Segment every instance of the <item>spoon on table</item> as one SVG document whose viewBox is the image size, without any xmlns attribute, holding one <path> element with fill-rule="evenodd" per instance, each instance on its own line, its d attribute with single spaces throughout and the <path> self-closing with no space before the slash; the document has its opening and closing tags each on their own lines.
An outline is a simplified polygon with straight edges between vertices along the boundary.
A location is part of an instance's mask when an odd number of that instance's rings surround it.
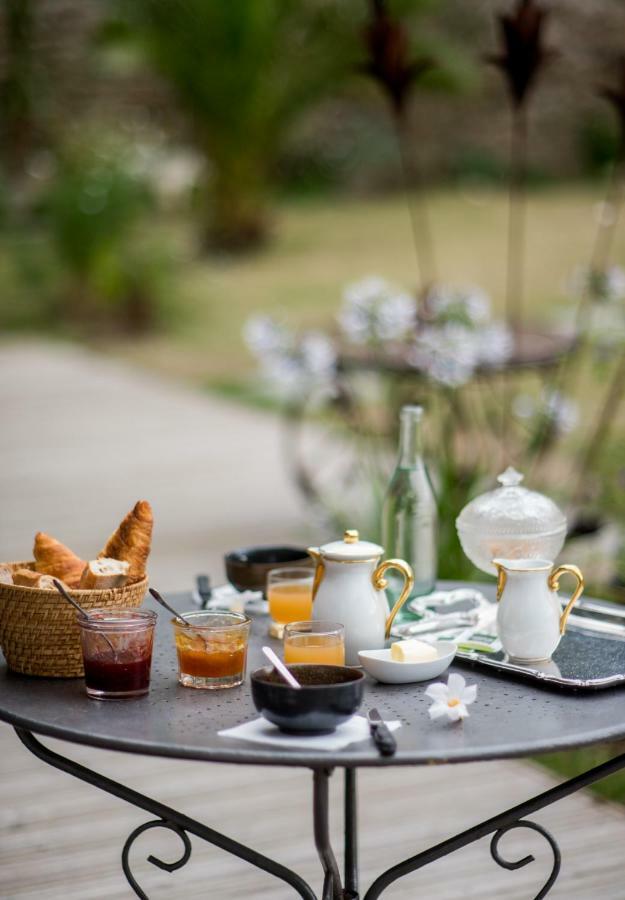
<svg viewBox="0 0 625 900">
<path fill-rule="evenodd" d="M 88 620 L 91 618 L 87 612 L 78 602 L 73 599 L 57 579 L 53 579 L 53 582 L 56 588 L 63 598 L 73 606 L 83 618 Z M 116 651 L 114 646 L 106 634 L 100 631 L 97 633 L 105 640 L 114 656 Z"/>
<path fill-rule="evenodd" d="M 301 689 L 302 685 L 295 678 L 285 665 L 279 658 L 272 649 L 267 646 L 263 646 L 262 651 L 271 662 L 282 677 L 290 686 L 297 689 Z"/>
<path fill-rule="evenodd" d="M 176 619 L 186 627 L 191 627 L 191 623 L 189 622 L 169 604 L 164 599 L 159 592 L 152 588 L 149 588 L 149 592 L 156 601 L 171 613 L 174 617 Z"/>
</svg>

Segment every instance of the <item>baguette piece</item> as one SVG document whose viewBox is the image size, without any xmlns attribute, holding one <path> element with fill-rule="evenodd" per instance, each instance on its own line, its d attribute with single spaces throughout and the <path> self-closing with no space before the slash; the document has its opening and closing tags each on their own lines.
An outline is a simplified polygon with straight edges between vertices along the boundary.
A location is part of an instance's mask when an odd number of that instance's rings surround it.
<svg viewBox="0 0 625 900">
<path fill-rule="evenodd" d="M 151 507 L 148 501 L 140 500 L 122 521 L 117 529 L 108 540 L 103 550 L 98 555 L 99 559 L 105 558 L 129 562 L 128 580 L 133 583 L 145 577 L 147 559 L 150 553 L 153 524 L 153 516 Z"/>
<path fill-rule="evenodd" d="M 16 585 L 35 588 L 39 587 L 39 580 L 41 577 L 41 573 L 23 568 L 25 569 L 18 569 L 13 572 L 13 583 Z"/>
<path fill-rule="evenodd" d="M 16 585 L 36 588 L 42 590 L 48 590 L 55 591 L 57 590 L 54 584 L 55 576 L 44 574 L 28 569 L 18 569 L 13 574 L 13 583 Z M 68 586 L 61 581 L 61 579 L 56 578 L 66 590 Z"/>
<path fill-rule="evenodd" d="M 108 558 L 100 558 L 88 562 L 82 574 L 79 587 L 83 589 L 108 589 L 121 587 L 127 583 L 130 564 L 126 561 Z"/>
<path fill-rule="evenodd" d="M 0 584 L 13 584 L 13 574 L 11 570 L 6 566 L 0 566 Z"/>
<path fill-rule="evenodd" d="M 35 537 L 33 552 L 36 566 L 38 572 L 58 578 L 71 587 L 77 587 L 86 563 L 82 560 L 67 547 L 56 539 L 42 532 L 38 532 Z"/>
</svg>

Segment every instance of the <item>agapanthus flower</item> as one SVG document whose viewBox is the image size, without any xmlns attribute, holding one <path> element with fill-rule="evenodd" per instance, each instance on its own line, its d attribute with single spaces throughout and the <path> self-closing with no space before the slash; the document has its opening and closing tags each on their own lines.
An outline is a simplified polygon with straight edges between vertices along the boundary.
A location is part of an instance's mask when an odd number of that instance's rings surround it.
<svg viewBox="0 0 625 900">
<path fill-rule="evenodd" d="M 427 302 L 428 309 L 433 317 L 439 323 L 448 321 L 476 327 L 480 326 L 489 321 L 491 313 L 490 297 L 481 289 L 476 287 L 460 288 L 453 288 L 442 286 L 437 286 L 430 292 Z"/>
<path fill-rule="evenodd" d="M 395 287 L 384 279 L 376 276 L 371 276 L 346 287 L 344 292 L 343 303 L 338 316 L 339 326 L 345 338 L 351 343 L 363 345 L 369 343 L 376 344 L 380 342 L 405 339 L 415 328 L 417 311 L 415 298 Z"/>
<path fill-rule="evenodd" d="M 621 267 L 615 265 L 599 270 L 581 266 L 574 271 L 570 281 L 570 291 L 575 296 L 588 296 L 590 300 L 606 303 L 619 303 L 625 300 L 625 270 Z"/>
<path fill-rule="evenodd" d="M 513 402 L 513 411 L 517 417 L 526 420 L 530 420 L 538 418 L 546 419 L 551 428 L 557 433 L 566 434 L 574 430 L 579 421 L 579 410 L 577 404 L 559 391 L 551 390 L 544 390 L 539 398 L 535 398 L 527 394 L 519 394 Z"/>
<path fill-rule="evenodd" d="M 336 352 L 330 339 L 321 332 L 304 333 L 301 337 L 268 316 L 255 316 L 248 320 L 244 327 L 244 338 L 248 346 L 257 358 L 264 379 L 278 395 L 288 398 L 309 389 L 314 385 L 329 383 L 334 379 L 336 363 Z"/>
<path fill-rule="evenodd" d="M 435 381 L 448 387 L 459 387 L 469 381 L 479 361 L 476 332 L 461 325 L 448 323 L 441 326 L 425 326 L 419 331 L 409 355 L 409 359 L 412 365 Z"/>
</svg>

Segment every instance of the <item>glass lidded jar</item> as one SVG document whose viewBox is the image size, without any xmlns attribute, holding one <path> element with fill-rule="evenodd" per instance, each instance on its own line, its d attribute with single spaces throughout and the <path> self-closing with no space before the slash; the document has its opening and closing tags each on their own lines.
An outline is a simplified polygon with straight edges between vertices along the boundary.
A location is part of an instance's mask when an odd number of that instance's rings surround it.
<svg viewBox="0 0 625 900">
<path fill-rule="evenodd" d="M 521 486 L 523 475 L 510 467 L 497 478 L 501 486 L 474 499 L 465 506 L 456 520 L 456 527 L 463 551 L 475 566 L 482 571 L 495 576 L 496 570 L 492 562 L 493 558 L 541 558 L 554 560 L 562 549 L 567 531 L 566 517 L 556 504 L 545 495 Z"/>
</svg>

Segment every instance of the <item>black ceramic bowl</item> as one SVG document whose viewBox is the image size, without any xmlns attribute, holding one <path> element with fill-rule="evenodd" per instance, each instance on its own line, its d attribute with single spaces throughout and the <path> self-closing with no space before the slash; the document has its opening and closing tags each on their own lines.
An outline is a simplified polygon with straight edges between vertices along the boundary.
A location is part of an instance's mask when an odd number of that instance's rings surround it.
<svg viewBox="0 0 625 900">
<path fill-rule="evenodd" d="M 302 685 L 302 689 L 295 689 L 288 685 L 272 667 L 257 669 L 251 676 L 252 697 L 257 710 L 267 719 L 285 732 L 296 734 L 328 734 L 357 711 L 362 702 L 364 686 L 364 673 L 360 670 L 343 666 L 296 664 L 287 667 Z"/>
<path fill-rule="evenodd" d="M 225 555 L 224 560 L 226 574 L 229 582 L 240 591 L 249 590 L 265 592 L 268 572 L 275 568 L 283 568 L 293 566 L 304 566 L 311 565 L 312 561 L 305 548 L 288 546 L 259 546 L 234 550 Z"/>
</svg>

